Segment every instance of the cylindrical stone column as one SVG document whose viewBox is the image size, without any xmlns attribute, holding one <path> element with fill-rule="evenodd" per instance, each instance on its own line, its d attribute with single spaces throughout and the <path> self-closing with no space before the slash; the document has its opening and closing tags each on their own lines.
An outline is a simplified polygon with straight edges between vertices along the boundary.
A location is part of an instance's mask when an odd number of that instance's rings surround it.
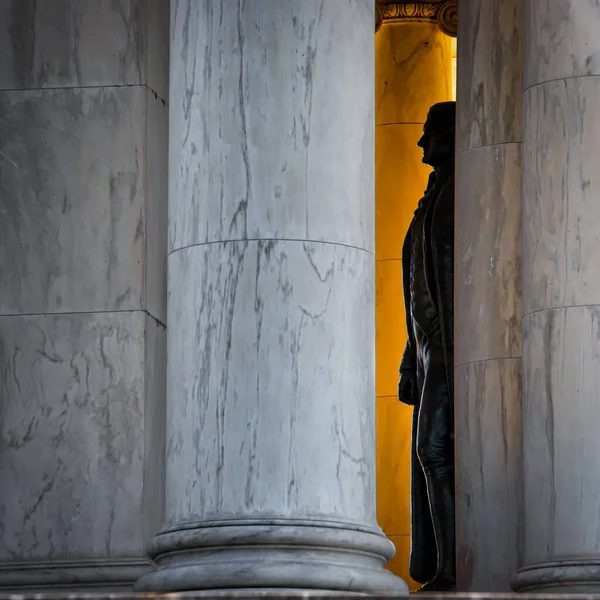
<svg viewBox="0 0 600 600">
<path fill-rule="evenodd" d="M 522 43 L 522 0 L 464 0 L 459 1 L 455 250 L 455 418 L 457 590 L 468 592 L 508 592 L 517 567 L 521 450 L 521 143 Z"/>
<path fill-rule="evenodd" d="M 170 186 L 167 414 L 166 522 L 152 549 L 159 568 L 137 584 L 139 590 L 268 589 L 311 589 L 358 592 L 407 590 L 404 582 L 382 568 L 394 550 L 377 525 L 375 486 L 374 290 L 374 3 L 370 0 L 258 0 L 234 3 L 229 0 L 173 0 L 170 106 Z"/>
<path fill-rule="evenodd" d="M 422 163 L 422 150 L 417 145 L 428 110 L 434 103 L 451 100 L 452 80 L 451 38 L 441 32 L 433 18 L 425 19 L 396 7 L 393 18 L 384 19 L 375 39 L 376 87 L 376 277 L 376 341 L 377 439 L 377 491 L 379 523 L 396 546 L 396 555 L 389 566 L 396 573 L 409 581 L 410 529 L 410 472 L 412 408 L 398 401 L 398 369 L 407 338 L 403 299 L 402 269 L 401 258 L 403 241 L 417 205 L 426 187 L 431 168 Z M 417 582 L 408 581 L 412 588 L 420 587 Z"/>
<path fill-rule="evenodd" d="M 521 591 L 600 592 L 600 513 L 597 506 L 600 495 L 600 438 L 598 434 L 600 373 L 600 276 L 598 266 L 600 251 L 600 172 L 598 165 L 600 74 L 600 7 L 596 2 L 532 0 L 526 2 L 524 80 L 523 197 L 523 358 L 524 548 L 515 588 Z"/>
<path fill-rule="evenodd" d="M 145 543 L 155 536 L 163 522 L 164 407 L 166 332 L 167 187 L 169 0 L 0 0 L 0 381 L 0 591 L 39 591 L 63 595 L 67 591 L 130 591 L 133 583 L 153 566 L 145 555 Z"/>
</svg>

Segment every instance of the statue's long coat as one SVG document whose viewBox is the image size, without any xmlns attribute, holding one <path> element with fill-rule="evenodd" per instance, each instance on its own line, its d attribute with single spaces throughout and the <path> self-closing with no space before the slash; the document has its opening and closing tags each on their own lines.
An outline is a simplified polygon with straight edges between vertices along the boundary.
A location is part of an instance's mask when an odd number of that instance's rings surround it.
<svg viewBox="0 0 600 600">
<path fill-rule="evenodd" d="M 454 169 L 450 168 L 444 182 L 441 177 L 435 185 L 434 173 L 430 178 L 427 193 L 434 194 L 425 207 L 424 250 L 425 260 L 434 268 L 425 271 L 432 274 L 436 285 L 427 287 L 436 291 L 436 297 L 432 299 L 438 311 L 445 354 L 446 378 L 451 401 L 453 407 L 453 273 L 454 227 Z M 416 452 L 416 428 L 420 396 L 415 402 L 413 418 L 411 462 L 411 541 L 410 576 L 417 582 L 425 583 L 432 580 L 436 573 L 437 559 L 435 538 L 429 509 L 425 479 Z M 402 252 L 404 300 L 406 309 L 408 340 L 400 368 L 401 373 L 408 372 L 417 379 L 417 361 L 412 319 L 410 313 L 410 266 L 414 217 L 405 239 Z"/>
</svg>

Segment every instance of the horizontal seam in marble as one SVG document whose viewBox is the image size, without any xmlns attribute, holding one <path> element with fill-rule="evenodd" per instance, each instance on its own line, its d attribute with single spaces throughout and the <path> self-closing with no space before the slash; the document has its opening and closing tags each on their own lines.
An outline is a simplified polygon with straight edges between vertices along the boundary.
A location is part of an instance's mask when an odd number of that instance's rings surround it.
<svg viewBox="0 0 600 600">
<path fill-rule="evenodd" d="M 501 361 L 520 360 L 523 356 L 511 356 L 507 357 L 495 357 L 477 360 L 469 361 L 455 365 L 454 368 L 456 370 L 460 368 L 476 364 L 480 364 L 496 361 Z"/>
<path fill-rule="evenodd" d="M 120 309 L 118 310 L 79 311 L 70 311 L 21 313 L 4 313 L 0 314 L 0 318 L 11 317 L 39 317 L 37 316 L 46 317 L 63 316 L 80 315 L 95 315 L 128 313 L 132 314 L 137 313 L 144 313 L 153 319 L 158 323 L 164 327 L 167 325 L 148 311 L 144 309 Z"/>
<path fill-rule="evenodd" d="M 523 89 L 523 94 L 532 88 L 541 86 L 545 84 L 556 82 L 576 79 L 591 78 L 596 78 L 600 77 L 600 74 L 589 74 L 585 75 L 578 75 L 563 77 L 559 77 L 545 81 L 538 82 L 531 85 Z"/>
<path fill-rule="evenodd" d="M 505 142 L 500 142 L 489 144 L 485 144 L 471 147 L 460 151 L 458 155 L 459 156 L 466 154 L 472 151 L 477 150 L 488 148 L 491 148 L 499 146 L 514 145 L 522 145 L 522 141 L 507 141 Z"/>
<path fill-rule="evenodd" d="M 145 88 L 154 94 L 168 107 L 168 102 L 157 93 L 156 91 L 146 84 L 141 83 L 139 84 L 123 84 L 101 85 L 73 86 L 64 86 L 28 88 L 16 88 L 0 89 L 0 93 L 31 92 L 53 91 L 68 90 L 99 89 L 124 88 L 132 88 L 143 87 Z"/>
<path fill-rule="evenodd" d="M 527 313 L 522 315 L 522 319 L 540 313 L 567 309 L 578 308 L 600 308 L 600 304 L 584 304 L 582 305 L 573 305 L 554 307 L 545 308 L 533 311 Z"/>
<path fill-rule="evenodd" d="M 402 262 L 402 259 L 400 258 L 389 258 L 377 259 L 376 257 L 376 262 L 386 262 L 393 261 Z"/>
<path fill-rule="evenodd" d="M 198 243 L 185 246 L 169 251 L 168 256 L 177 252 L 191 248 L 210 245 L 232 243 L 255 242 L 286 242 L 320 244 L 339 246 L 352 249 L 366 253 L 374 257 L 374 253 L 366 249 L 343 243 L 318 240 L 281 238 L 250 238 L 246 239 L 232 239 Z"/>
</svg>

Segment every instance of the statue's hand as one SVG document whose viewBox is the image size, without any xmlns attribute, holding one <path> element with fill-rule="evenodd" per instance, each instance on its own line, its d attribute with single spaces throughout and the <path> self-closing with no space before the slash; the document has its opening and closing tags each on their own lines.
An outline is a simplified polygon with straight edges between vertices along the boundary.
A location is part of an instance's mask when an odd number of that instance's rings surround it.
<svg viewBox="0 0 600 600">
<path fill-rule="evenodd" d="M 418 392 L 417 390 L 416 379 L 412 373 L 403 372 L 400 376 L 398 387 L 398 397 L 401 402 L 410 405 L 416 405 L 418 398 Z"/>
</svg>

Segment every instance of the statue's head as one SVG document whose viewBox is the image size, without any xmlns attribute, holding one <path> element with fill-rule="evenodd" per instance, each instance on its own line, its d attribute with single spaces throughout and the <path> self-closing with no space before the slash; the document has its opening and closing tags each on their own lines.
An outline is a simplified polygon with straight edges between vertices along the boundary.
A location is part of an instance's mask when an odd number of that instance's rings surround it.
<svg viewBox="0 0 600 600">
<path fill-rule="evenodd" d="M 434 167 L 438 166 L 447 159 L 454 155 L 455 147 L 455 127 L 456 103 L 452 101 L 434 104 L 430 109 L 423 130 L 423 134 L 418 142 L 418 146 L 423 148 L 423 162 Z"/>
</svg>

